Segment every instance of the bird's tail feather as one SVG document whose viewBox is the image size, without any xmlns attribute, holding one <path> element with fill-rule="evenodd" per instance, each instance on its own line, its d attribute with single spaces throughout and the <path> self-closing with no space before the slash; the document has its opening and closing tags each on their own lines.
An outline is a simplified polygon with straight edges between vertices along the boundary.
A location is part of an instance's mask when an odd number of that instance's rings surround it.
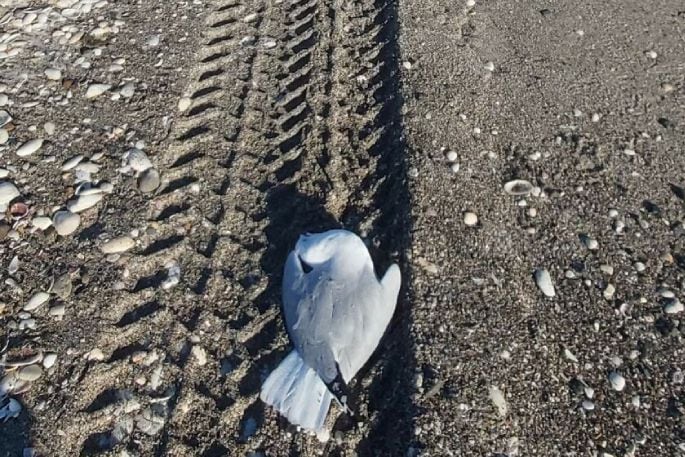
<svg viewBox="0 0 685 457">
<path fill-rule="evenodd" d="M 260 397 L 264 402 L 274 407 L 279 413 L 287 418 L 293 425 L 298 425 L 304 429 L 316 432 L 319 434 L 323 432 L 323 426 L 333 397 L 323 381 L 314 370 L 307 366 L 296 350 L 293 350 L 269 376 L 262 386 Z"/>
</svg>

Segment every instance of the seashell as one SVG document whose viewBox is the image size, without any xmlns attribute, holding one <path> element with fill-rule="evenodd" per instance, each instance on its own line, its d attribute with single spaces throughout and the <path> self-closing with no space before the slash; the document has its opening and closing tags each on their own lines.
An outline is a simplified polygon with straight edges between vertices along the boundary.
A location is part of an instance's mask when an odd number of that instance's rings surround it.
<svg viewBox="0 0 685 457">
<path fill-rule="evenodd" d="M 516 179 L 505 183 L 504 187 L 504 191 L 508 194 L 513 196 L 517 196 L 528 195 L 533 189 L 533 185 L 529 181 L 520 179 Z"/>
</svg>

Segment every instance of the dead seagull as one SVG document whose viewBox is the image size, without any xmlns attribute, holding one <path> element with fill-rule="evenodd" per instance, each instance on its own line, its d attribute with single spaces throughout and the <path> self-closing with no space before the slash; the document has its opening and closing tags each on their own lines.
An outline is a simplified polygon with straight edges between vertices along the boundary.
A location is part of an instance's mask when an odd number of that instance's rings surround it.
<svg viewBox="0 0 685 457">
<path fill-rule="evenodd" d="M 363 241 L 355 234 L 345 230 L 331 230 L 323 233 L 301 235 L 293 251 L 289 254 L 284 269 L 282 296 L 286 327 L 295 348 L 268 377 L 262 387 L 260 397 L 264 402 L 272 406 L 292 423 L 307 431 L 315 432 L 321 441 L 328 438 L 324 423 L 333 397 L 350 414 L 346 386 L 375 350 L 394 312 L 401 283 L 401 274 L 398 265 L 392 265 L 379 282 L 376 276 L 371 257 Z"/>
</svg>

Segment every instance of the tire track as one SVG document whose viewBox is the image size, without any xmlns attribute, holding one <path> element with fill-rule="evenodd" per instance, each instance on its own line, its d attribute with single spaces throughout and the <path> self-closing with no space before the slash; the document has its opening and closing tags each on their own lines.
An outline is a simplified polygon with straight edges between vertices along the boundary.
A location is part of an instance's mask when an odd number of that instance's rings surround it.
<svg viewBox="0 0 685 457">
<path fill-rule="evenodd" d="M 204 45 L 197 53 L 197 70 L 187 92 L 191 104 L 176 122 L 165 152 L 158 159 L 163 175 L 162 186 L 150 203 L 144 246 L 125 268 L 126 288 L 105 317 L 110 326 L 94 342 L 103 349 L 104 361 L 93 369 L 89 361 L 73 372 L 74 381 L 87 385 L 90 394 L 83 398 L 72 427 L 83 435 L 83 453 L 136 442 L 139 450 L 155 455 L 220 452 L 227 445 L 235 456 L 260 448 L 269 449 L 269 455 L 281 455 L 290 451 L 315 452 L 319 445 L 298 434 L 290 439 L 278 430 L 280 421 L 257 400 L 260 384 L 288 350 L 288 340 L 279 317 L 281 264 L 300 232 L 344 226 L 366 237 L 383 271 L 391 259 L 402 261 L 409 239 L 408 196 L 401 131 L 394 7 L 391 2 L 302 0 L 226 1 L 213 1 L 203 35 Z M 409 407 L 392 394 L 370 394 L 371 409 L 360 412 L 368 424 L 356 432 L 340 422 L 335 429 L 346 430 L 346 445 L 363 450 L 365 436 L 382 447 L 385 425 L 376 410 Z M 405 344 L 395 345 L 380 367 L 372 368 L 362 384 L 380 385 L 395 392 L 408 386 L 382 378 L 388 370 L 399 380 L 412 379 L 412 360 Z M 408 338 L 408 312 L 402 309 L 393 328 L 393 337 Z M 177 265 L 183 275 L 177 287 L 168 287 L 168 269 Z M 123 387 L 137 384 L 133 394 Z M 132 369 L 124 364 L 136 360 Z"/>
</svg>

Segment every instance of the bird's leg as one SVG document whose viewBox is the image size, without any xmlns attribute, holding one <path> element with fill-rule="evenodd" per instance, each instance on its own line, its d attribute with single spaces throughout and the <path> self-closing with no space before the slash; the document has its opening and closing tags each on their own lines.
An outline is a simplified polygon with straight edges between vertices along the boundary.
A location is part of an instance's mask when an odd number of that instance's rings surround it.
<svg viewBox="0 0 685 457">
<path fill-rule="evenodd" d="M 354 409 L 352 404 L 350 391 L 341 374 L 339 368 L 336 363 L 337 377 L 330 382 L 326 383 L 328 390 L 333 394 L 337 401 L 343 409 L 345 413 L 354 418 L 355 414 Z"/>
</svg>

